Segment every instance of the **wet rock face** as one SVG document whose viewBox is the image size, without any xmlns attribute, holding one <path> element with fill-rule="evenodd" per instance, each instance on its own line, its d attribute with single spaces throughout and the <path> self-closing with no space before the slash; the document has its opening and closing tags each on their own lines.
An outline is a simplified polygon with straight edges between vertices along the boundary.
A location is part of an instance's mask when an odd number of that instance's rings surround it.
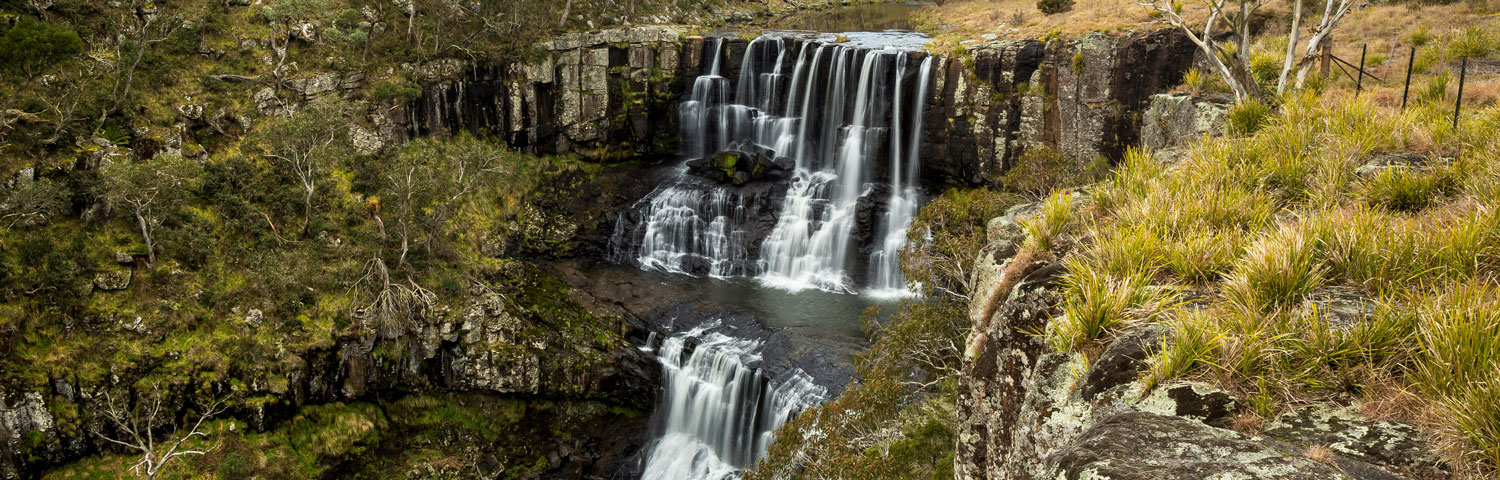
<svg viewBox="0 0 1500 480">
<path fill-rule="evenodd" d="M 1141 143 L 1144 116 L 1154 96 L 1178 84 L 1197 54 L 1194 45 L 1177 31 L 1163 30 L 1153 32 L 1119 35 L 1097 33 L 1076 40 L 1045 42 L 1025 40 L 992 41 L 968 48 L 967 58 L 945 58 L 934 83 L 936 92 L 924 123 L 924 178 L 931 183 L 958 184 L 998 184 L 998 177 L 1014 163 L 1026 149 L 1046 144 L 1084 163 L 1100 156 L 1118 162 L 1128 147 Z"/>
<path fill-rule="evenodd" d="M 721 184 L 739 185 L 759 181 L 775 181 L 785 179 L 788 172 L 794 165 L 792 160 L 784 157 L 776 158 L 770 149 L 752 148 L 756 152 L 731 150 L 717 152 L 708 158 L 687 161 L 688 173 L 712 180 Z"/>
</svg>

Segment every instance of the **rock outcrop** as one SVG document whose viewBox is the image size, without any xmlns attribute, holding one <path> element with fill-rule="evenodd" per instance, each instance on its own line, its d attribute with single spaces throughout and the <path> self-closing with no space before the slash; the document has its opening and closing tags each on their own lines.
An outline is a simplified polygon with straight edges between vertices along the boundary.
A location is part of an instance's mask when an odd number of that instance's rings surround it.
<svg viewBox="0 0 1500 480">
<path fill-rule="evenodd" d="M 989 245 L 979 253 L 972 282 L 980 292 L 999 291 L 988 299 L 977 295 L 970 312 L 973 324 L 960 378 L 955 466 L 957 479 L 1103 479 L 1126 480 L 1225 478 L 1256 479 L 1364 479 L 1443 478 L 1446 471 L 1412 425 L 1366 419 L 1347 408 L 1307 407 L 1285 413 L 1264 425 L 1256 436 L 1230 430 L 1249 404 L 1231 393 L 1204 383 L 1177 380 L 1148 389 L 1138 380 L 1149 366 L 1147 357 L 1172 336 L 1167 325 L 1150 323 L 1120 333 L 1092 358 L 1081 353 L 1055 351 L 1032 332 L 1046 331 L 1050 322 L 1063 315 L 1059 282 L 1064 269 L 1057 259 L 1068 254 L 1065 240 L 1061 251 L 1044 254 L 1025 253 L 1020 246 L 1026 236 L 1017 223 L 1037 211 L 1034 205 L 1021 205 L 989 223 Z M 1317 309 L 1342 324 L 1364 321 L 1369 315 L 1368 298 L 1331 286 L 1309 295 L 1305 309 Z"/>
<path fill-rule="evenodd" d="M 407 105 L 405 119 L 410 132 L 418 135 L 449 134 L 464 130 L 495 135 L 521 151 L 537 154 L 577 153 L 594 158 L 624 158 L 669 155 L 676 149 L 676 103 L 684 88 L 677 79 L 691 77 L 703 56 L 691 53 L 702 46 L 702 37 L 688 37 L 673 27 L 649 26 L 566 35 L 538 46 L 541 56 L 527 63 L 495 66 L 451 59 L 406 66 L 413 77 L 425 85 L 422 95 Z"/>
<path fill-rule="evenodd" d="M 1142 116 L 1152 102 L 1152 96 L 1164 92 L 1181 82 L 1182 76 L 1192 65 L 1198 50 L 1185 36 L 1171 29 L 1148 32 L 1120 34 L 1096 33 L 1074 40 L 993 40 L 967 47 L 962 55 L 942 58 L 924 124 L 924 181 L 937 184 L 998 184 L 998 177 L 1014 163 L 1026 149 L 1046 144 L 1077 160 L 1088 163 L 1099 155 L 1116 162 L 1128 147 L 1139 144 L 1145 123 Z"/>
<path fill-rule="evenodd" d="M 1154 150 L 1179 146 L 1206 136 L 1219 136 L 1226 132 L 1225 116 L 1233 103 L 1232 97 L 1225 95 L 1205 95 L 1159 94 L 1151 97 L 1150 103 L 1144 114 L 1144 123 L 1141 135 L 1141 147 Z"/>
</svg>

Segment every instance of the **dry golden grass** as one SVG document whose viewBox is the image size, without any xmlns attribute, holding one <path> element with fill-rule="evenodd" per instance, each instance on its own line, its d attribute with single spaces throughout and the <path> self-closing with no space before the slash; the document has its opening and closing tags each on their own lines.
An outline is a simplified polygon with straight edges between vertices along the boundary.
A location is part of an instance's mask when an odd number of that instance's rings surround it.
<svg viewBox="0 0 1500 480">
<path fill-rule="evenodd" d="M 1046 16 L 1037 10 L 1035 0 L 971 0 L 951 2 L 923 9 L 918 15 L 921 30 L 938 40 L 929 48 L 941 51 L 952 49 L 964 41 L 981 39 L 981 35 L 994 33 L 1001 38 L 1020 39 L 1041 38 L 1053 33 L 1074 36 L 1095 31 L 1110 31 L 1154 28 L 1157 22 L 1149 17 L 1147 8 L 1138 5 L 1130 0 L 1077 0 L 1071 11 Z"/>
<path fill-rule="evenodd" d="M 1316 445 L 1308 448 L 1303 455 L 1307 458 L 1313 461 L 1324 464 L 1332 464 L 1336 458 L 1335 452 L 1326 446 Z"/>
</svg>

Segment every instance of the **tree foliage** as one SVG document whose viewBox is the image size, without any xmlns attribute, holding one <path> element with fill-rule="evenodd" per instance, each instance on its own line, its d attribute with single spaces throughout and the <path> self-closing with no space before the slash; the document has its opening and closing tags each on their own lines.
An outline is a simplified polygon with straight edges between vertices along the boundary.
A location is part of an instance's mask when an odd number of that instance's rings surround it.
<svg viewBox="0 0 1500 480">
<path fill-rule="evenodd" d="M 263 155 L 287 167 L 295 176 L 303 196 L 303 222 L 300 232 L 304 237 L 309 233 L 320 183 L 324 181 L 331 170 L 344 165 L 353 154 L 348 125 L 344 120 L 343 105 L 334 103 L 314 103 L 292 117 L 272 119 L 254 136 L 264 151 Z"/>
<path fill-rule="evenodd" d="M 501 156 L 503 151 L 499 146 L 475 138 L 465 133 L 453 139 L 439 140 L 426 139 L 415 141 L 397 155 L 387 174 L 381 197 L 381 207 L 392 220 L 393 233 L 400 241 L 398 265 L 404 264 L 411 245 L 421 236 L 424 249 L 430 254 L 445 241 L 447 225 L 458 209 L 463 207 L 486 184 L 486 180 L 502 172 Z"/>
<path fill-rule="evenodd" d="M 83 51 L 83 43 L 77 33 L 67 26 L 49 23 L 29 17 L 21 17 L 17 24 L 0 36 L 0 65 L 5 68 L 19 70 L 27 79 L 40 75 L 44 68 L 62 61 Z"/>
<path fill-rule="evenodd" d="M 170 213 L 182 207 L 182 203 L 188 196 L 190 189 L 195 188 L 201 178 L 202 166 L 179 155 L 162 154 L 145 160 L 115 162 L 101 169 L 100 198 L 112 209 L 127 209 L 134 217 L 146 246 L 149 261 L 155 264 L 154 232 L 166 220 Z"/>
</svg>

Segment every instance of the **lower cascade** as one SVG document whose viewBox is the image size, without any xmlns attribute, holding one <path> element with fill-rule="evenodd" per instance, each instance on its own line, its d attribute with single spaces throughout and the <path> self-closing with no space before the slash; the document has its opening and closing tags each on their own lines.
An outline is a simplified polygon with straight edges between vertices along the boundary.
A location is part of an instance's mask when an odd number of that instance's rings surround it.
<svg viewBox="0 0 1500 480">
<path fill-rule="evenodd" d="M 656 440 L 644 457 L 643 480 L 732 479 L 764 455 L 775 431 L 797 413 L 826 399 L 829 391 L 813 383 L 809 375 L 796 368 L 774 379 L 760 368 L 751 367 L 761 362 L 761 341 L 737 338 L 715 330 L 721 325 L 716 321 L 665 338 L 657 349 L 663 372 L 663 392 L 655 417 Z"/>
<path fill-rule="evenodd" d="M 921 201 L 918 177 L 922 118 L 930 90 L 932 59 L 921 52 L 926 36 L 893 32 L 840 34 L 768 33 L 744 45 L 742 53 L 729 45 L 733 37 L 714 38 L 704 43 L 705 69 L 679 107 L 682 150 L 686 159 L 676 179 L 665 182 L 618 219 L 612 245 L 615 261 L 638 263 L 643 268 L 696 275 L 757 277 L 767 285 L 794 291 L 811 287 L 831 291 L 906 295 L 910 291 L 899 269 L 899 254 L 906 244 L 907 229 Z M 738 70 L 723 65 L 732 53 L 740 55 Z"/>
</svg>

